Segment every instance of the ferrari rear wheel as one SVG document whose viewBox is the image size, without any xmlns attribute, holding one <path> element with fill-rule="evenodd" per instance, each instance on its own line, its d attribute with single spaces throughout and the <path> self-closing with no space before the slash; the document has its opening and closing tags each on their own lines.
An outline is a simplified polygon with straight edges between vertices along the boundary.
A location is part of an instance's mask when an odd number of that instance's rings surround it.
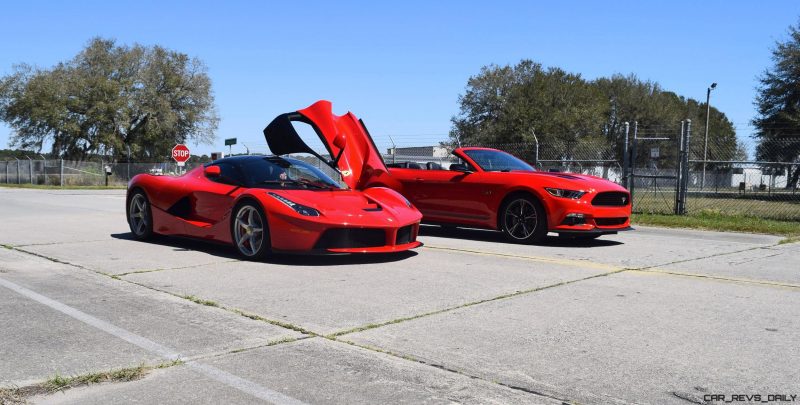
<svg viewBox="0 0 800 405">
<path fill-rule="evenodd" d="M 234 215 L 232 219 L 232 235 L 234 244 L 241 255 L 248 259 L 256 260 L 265 258 L 271 251 L 271 243 L 266 218 L 261 208 L 254 203 L 250 202 L 244 202 L 236 207 Z"/>
<path fill-rule="evenodd" d="M 501 210 L 501 217 L 500 221 L 501 229 L 508 240 L 518 243 L 537 243 L 543 240 L 547 233 L 547 222 L 544 210 L 540 203 L 536 200 L 528 196 L 520 195 L 511 198 L 502 205 Z"/>
<path fill-rule="evenodd" d="M 133 193 L 129 200 L 128 207 L 128 220 L 131 231 L 135 239 L 142 240 L 150 238 L 153 234 L 153 228 L 152 213 L 148 198 L 142 190 L 138 190 Z"/>
</svg>

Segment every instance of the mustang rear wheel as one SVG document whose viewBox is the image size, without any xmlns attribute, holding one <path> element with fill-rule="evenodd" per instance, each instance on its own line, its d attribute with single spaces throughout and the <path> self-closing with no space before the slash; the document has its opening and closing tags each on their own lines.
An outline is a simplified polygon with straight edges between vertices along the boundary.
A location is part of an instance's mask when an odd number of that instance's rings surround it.
<svg viewBox="0 0 800 405">
<path fill-rule="evenodd" d="M 501 215 L 500 222 L 501 229 L 508 240 L 518 243 L 537 243 L 543 240 L 547 233 L 547 219 L 543 208 L 538 201 L 528 196 L 520 195 L 511 198 L 505 202 L 501 208 L 500 215 Z"/>
<path fill-rule="evenodd" d="M 132 233 L 137 240 L 144 240 L 150 238 L 153 234 L 153 228 L 152 213 L 149 201 L 143 191 L 138 190 L 133 193 L 128 202 L 128 222 Z"/>
<path fill-rule="evenodd" d="M 245 202 L 238 205 L 234 210 L 234 216 L 232 217 L 231 232 L 234 244 L 241 255 L 248 259 L 256 260 L 265 258 L 271 251 L 271 242 L 265 214 L 259 206 L 251 202 Z"/>
</svg>

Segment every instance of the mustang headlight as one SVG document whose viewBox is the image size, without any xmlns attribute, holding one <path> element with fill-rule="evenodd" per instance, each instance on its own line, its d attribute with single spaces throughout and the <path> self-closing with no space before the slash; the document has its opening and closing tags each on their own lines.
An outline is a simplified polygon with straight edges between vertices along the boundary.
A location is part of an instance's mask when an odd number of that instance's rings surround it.
<svg viewBox="0 0 800 405">
<path fill-rule="evenodd" d="M 573 199 L 578 199 L 582 197 L 587 192 L 581 191 L 564 189 L 554 188 L 544 188 L 550 194 L 557 197 Z"/>
<path fill-rule="evenodd" d="M 408 199 L 401 195 L 400 196 L 403 200 L 407 206 L 408 208 L 412 208 L 412 204 L 411 203 Z"/>
<path fill-rule="evenodd" d="M 288 206 L 300 214 L 306 216 L 318 216 L 321 214 L 316 209 L 296 203 L 276 193 L 271 192 L 267 193 L 274 198 Z"/>
</svg>

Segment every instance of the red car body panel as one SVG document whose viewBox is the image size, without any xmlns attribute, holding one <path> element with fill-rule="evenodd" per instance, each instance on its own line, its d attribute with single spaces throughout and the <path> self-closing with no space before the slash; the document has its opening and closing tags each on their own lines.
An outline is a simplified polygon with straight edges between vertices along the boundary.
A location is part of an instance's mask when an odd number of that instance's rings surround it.
<svg viewBox="0 0 800 405">
<path fill-rule="evenodd" d="M 598 177 L 571 173 L 527 172 L 522 171 L 510 172 L 485 171 L 464 152 L 471 150 L 495 150 L 488 148 L 458 148 L 453 153 L 476 170 L 471 173 L 454 171 L 399 168 L 390 168 L 388 175 L 373 177 L 372 184 L 391 187 L 407 197 L 422 213 L 424 222 L 463 225 L 496 230 L 500 229 L 498 218 L 500 208 L 505 198 L 513 193 L 522 192 L 530 194 L 542 203 L 547 215 L 548 232 L 613 232 L 630 229 L 631 204 L 629 192 L 620 185 Z M 601 192 L 619 192 L 627 195 L 627 204 L 623 206 L 600 206 L 592 204 L 592 200 Z M 578 199 L 556 197 L 546 192 L 545 187 L 584 191 L 585 195 Z M 584 214 L 586 218 L 585 225 L 563 225 L 565 218 L 570 213 Z"/>
<path fill-rule="evenodd" d="M 259 204 L 266 216 L 273 251 L 292 252 L 323 251 L 333 253 L 374 253 L 395 252 L 415 248 L 421 245 L 416 239 L 422 214 L 399 193 L 388 188 L 360 189 L 361 179 L 366 173 L 387 172 L 364 126 L 350 113 L 343 116 L 332 115 L 330 102 L 319 102 L 304 110 L 298 111 L 309 119 L 319 128 L 318 134 L 337 154 L 341 151 L 333 145 L 332 139 L 341 132 L 348 138 L 339 165 L 351 173 L 342 179 L 352 188 L 324 190 L 247 187 L 222 183 L 206 177 L 203 167 L 198 167 L 180 176 L 166 176 L 143 174 L 135 176 L 128 185 L 129 198 L 134 190 L 142 190 L 149 199 L 153 222 L 153 232 L 164 235 L 188 236 L 232 245 L 231 224 L 232 209 L 245 197 Z M 348 232 L 371 230 L 373 235 L 385 235 L 384 243 L 378 246 L 318 246 L 324 234 L 330 230 Z M 319 216 L 304 216 L 276 198 L 271 193 L 317 210 Z M 293 146 L 304 145 L 300 139 L 288 139 Z M 294 136 L 278 132 L 276 136 Z"/>
</svg>

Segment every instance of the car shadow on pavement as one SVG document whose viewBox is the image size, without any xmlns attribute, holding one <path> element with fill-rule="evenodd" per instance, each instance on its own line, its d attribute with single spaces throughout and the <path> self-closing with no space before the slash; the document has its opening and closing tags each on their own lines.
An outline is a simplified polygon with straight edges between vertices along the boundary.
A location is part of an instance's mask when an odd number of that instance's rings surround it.
<svg viewBox="0 0 800 405">
<path fill-rule="evenodd" d="M 362 264 L 374 264 L 394 262 L 406 259 L 417 255 L 416 251 L 402 251 L 404 252 L 365 254 L 274 254 L 261 262 L 271 264 L 311 266 L 328 266 Z M 139 243 L 148 243 L 172 247 L 174 251 L 199 251 L 214 256 L 233 260 L 237 259 L 245 261 L 242 257 L 237 254 L 233 246 L 191 238 L 155 235 L 152 239 L 145 241 L 139 241 Z M 135 241 L 132 232 L 110 234 L 111 238 Z"/>
<path fill-rule="evenodd" d="M 442 227 L 435 225 L 420 225 L 419 236 L 427 236 L 460 239 L 487 242 L 509 244 L 516 244 L 507 240 L 502 232 L 481 229 L 469 228 Z M 597 239 L 584 240 L 564 238 L 550 234 L 537 246 L 554 246 L 572 248 L 583 248 L 617 246 L 624 243 L 613 240 L 603 239 L 603 236 Z"/>
</svg>

